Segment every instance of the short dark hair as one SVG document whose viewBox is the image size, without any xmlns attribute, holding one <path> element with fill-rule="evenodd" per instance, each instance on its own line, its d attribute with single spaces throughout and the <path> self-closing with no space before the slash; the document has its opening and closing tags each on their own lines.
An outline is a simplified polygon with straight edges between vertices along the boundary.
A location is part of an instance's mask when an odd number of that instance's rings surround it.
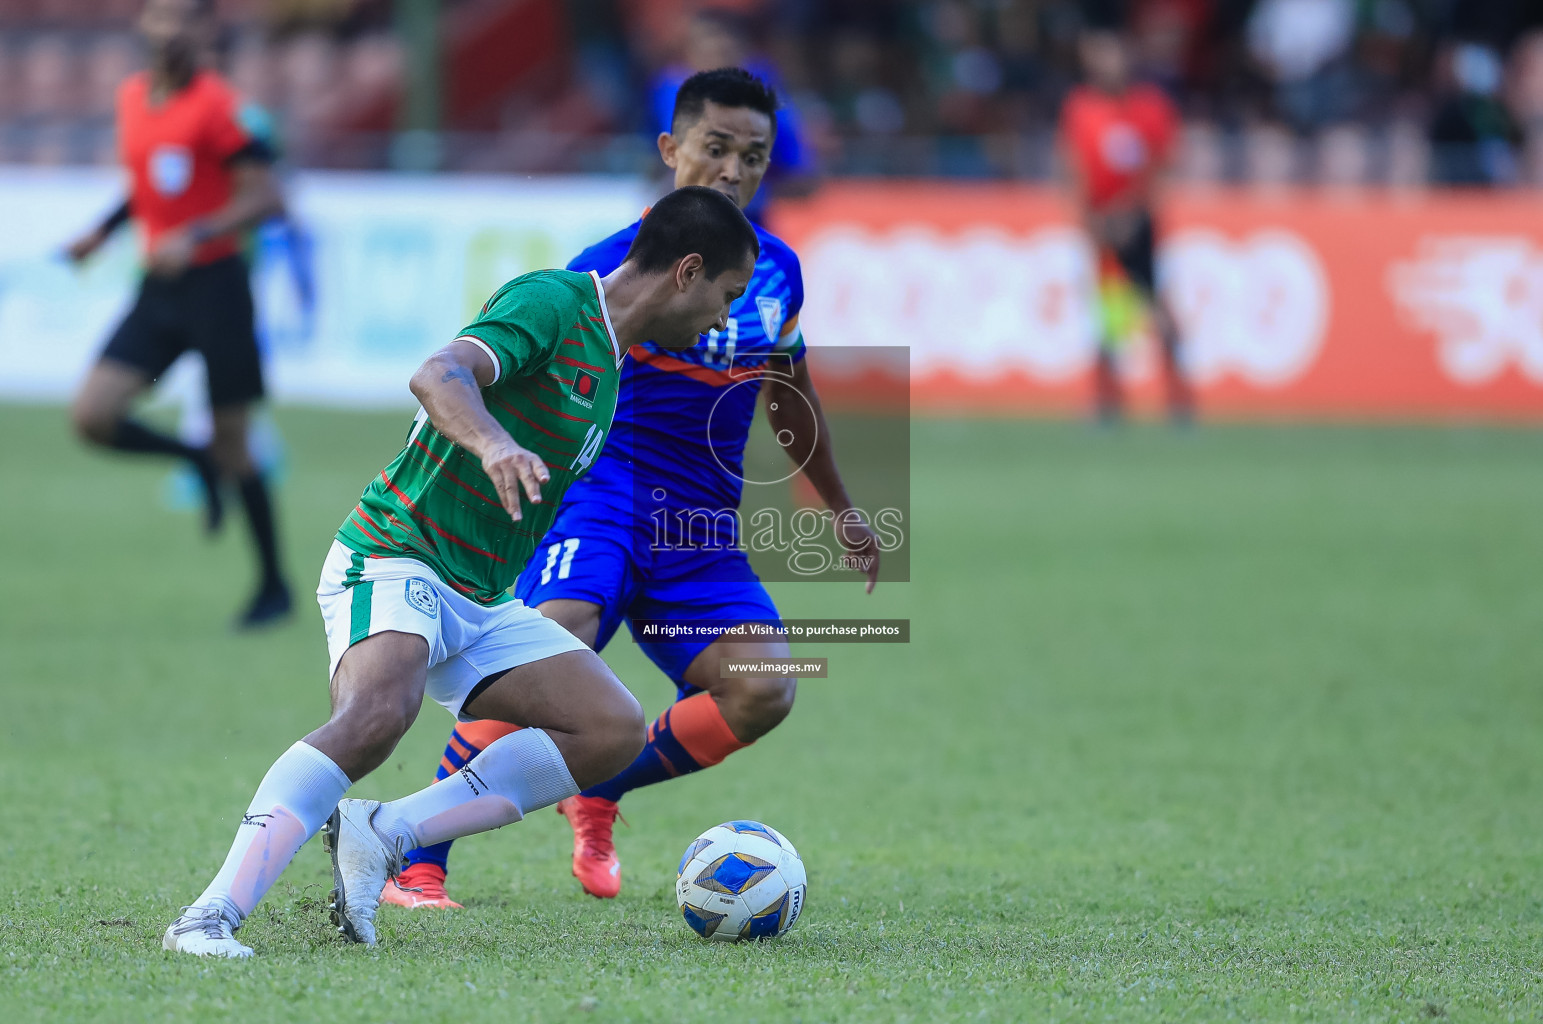
<svg viewBox="0 0 1543 1024">
<path fill-rule="evenodd" d="M 677 92 L 671 123 L 671 132 L 677 131 L 684 122 L 688 124 L 700 118 L 707 102 L 734 108 L 747 108 L 766 114 L 772 121 L 774 131 L 779 103 L 774 88 L 744 68 L 726 67 L 696 73 L 686 79 Z"/>
<path fill-rule="evenodd" d="M 747 253 L 753 260 L 759 257 L 760 244 L 754 229 L 734 201 L 716 190 L 701 186 L 688 186 L 673 191 L 656 202 L 643 219 L 625 259 L 645 273 L 656 273 L 672 267 L 682 258 L 693 253 L 701 255 L 707 279 L 715 279 L 726 270 L 741 265 Z"/>
</svg>

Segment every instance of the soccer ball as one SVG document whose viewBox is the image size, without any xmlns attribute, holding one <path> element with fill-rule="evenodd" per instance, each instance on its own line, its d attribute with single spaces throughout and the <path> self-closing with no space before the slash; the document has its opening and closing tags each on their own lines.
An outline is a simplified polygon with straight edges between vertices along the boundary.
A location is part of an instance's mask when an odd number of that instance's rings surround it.
<svg viewBox="0 0 1543 1024">
<path fill-rule="evenodd" d="M 711 828 L 690 844 L 680 860 L 676 887 L 677 901 L 687 925 L 704 938 L 725 941 L 781 936 L 795 924 L 803 907 L 807 875 L 796 849 L 785 837 L 765 824 L 738 819 Z"/>
</svg>

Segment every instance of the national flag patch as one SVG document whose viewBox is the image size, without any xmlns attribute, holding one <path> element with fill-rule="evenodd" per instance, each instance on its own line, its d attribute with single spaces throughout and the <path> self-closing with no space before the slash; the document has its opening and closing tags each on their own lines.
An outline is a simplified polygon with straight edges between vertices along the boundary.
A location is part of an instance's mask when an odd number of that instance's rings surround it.
<svg viewBox="0 0 1543 1024">
<path fill-rule="evenodd" d="M 600 378 L 596 374 L 578 368 L 574 372 L 574 379 L 570 389 L 570 399 L 587 409 L 593 407 L 593 401 L 600 388 Z"/>
<path fill-rule="evenodd" d="M 761 296 L 757 298 L 757 306 L 763 328 L 770 342 L 776 343 L 780 336 L 780 332 L 784 319 L 783 307 L 781 301 L 774 297 Z"/>
</svg>

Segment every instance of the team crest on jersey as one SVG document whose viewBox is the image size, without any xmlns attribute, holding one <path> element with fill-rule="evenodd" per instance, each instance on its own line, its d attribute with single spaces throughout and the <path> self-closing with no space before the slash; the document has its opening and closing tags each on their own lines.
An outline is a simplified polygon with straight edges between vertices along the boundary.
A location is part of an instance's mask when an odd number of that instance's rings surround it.
<svg viewBox="0 0 1543 1024">
<path fill-rule="evenodd" d="M 570 391 L 570 399 L 587 409 L 592 408 L 594 399 L 599 390 L 600 384 L 600 378 L 595 374 L 576 368 L 574 378 Z"/>
<path fill-rule="evenodd" d="M 439 599 L 437 594 L 431 585 L 423 579 L 410 578 L 405 581 L 405 599 L 409 605 L 431 619 L 437 618 Z"/>
<path fill-rule="evenodd" d="M 774 343 L 778 340 L 784 317 L 782 303 L 778 298 L 762 296 L 757 299 L 757 306 L 763 327 L 769 340 Z"/>
<path fill-rule="evenodd" d="M 149 177 L 157 192 L 164 196 L 173 197 L 182 194 L 190 184 L 192 176 L 193 160 L 191 152 L 186 148 L 179 146 L 164 145 L 158 147 L 151 153 L 148 165 Z"/>
</svg>

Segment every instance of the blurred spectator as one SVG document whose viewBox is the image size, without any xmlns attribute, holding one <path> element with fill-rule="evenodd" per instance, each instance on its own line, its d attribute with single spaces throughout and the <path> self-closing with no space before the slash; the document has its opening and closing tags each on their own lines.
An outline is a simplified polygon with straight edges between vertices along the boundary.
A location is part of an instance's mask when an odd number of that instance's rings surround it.
<svg viewBox="0 0 1543 1024">
<path fill-rule="evenodd" d="M 1047 176 L 1058 108 L 1077 74 L 1077 38 L 1090 24 L 1117 24 L 1128 34 L 1137 71 L 1169 92 L 1187 118 L 1176 170 L 1184 180 L 1419 184 L 1426 179 L 1465 184 L 1543 183 L 1543 4 L 1535 0 L 437 0 L 443 16 L 443 137 L 437 140 L 451 169 L 631 171 L 652 160 L 652 136 L 667 124 L 675 89 L 689 71 L 742 63 L 772 80 L 786 101 L 770 185 L 783 195 L 809 187 L 816 165 L 835 174 Z M 392 30 L 398 0 L 216 0 L 233 34 L 232 79 L 275 113 L 301 165 L 385 167 L 405 83 L 404 41 Z M 111 152 L 111 86 L 142 59 L 130 29 L 140 0 L 0 0 L 0 160 L 98 160 Z M 511 32 L 507 47 L 488 43 Z"/>
<path fill-rule="evenodd" d="M 1450 47 L 1441 57 L 1440 66 L 1446 87 L 1432 119 L 1429 134 L 1433 149 L 1432 181 L 1442 185 L 1486 186 L 1512 183 L 1517 180 L 1520 133 L 1500 97 L 1504 73 L 1500 57 L 1490 46 L 1468 41 Z"/>
<path fill-rule="evenodd" d="M 1543 186 L 1543 31 L 1537 31 L 1525 36 L 1512 48 L 1512 69 L 1507 89 L 1508 105 L 1526 141 L 1522 160 L 1521 173 L 1523 180 L 1535 186 Z"/>
<path fill-rule="evenodd" d="M 1260 0 L 1249 20 L 1247 30 L 1248 48 L 1270 83 L 1277 113 L 1300 129 L 1311 129 L 1349 115 L 1355 85 L 1346 59 L 1354 34 L 1354 10 L 1351 0 Z"/>
<path fill-rule="evenodd" d="M 1132 19 L 1138 65 L 1145 76 L 1161 84 L 1171 93 L 1179 94 L 1206 81 L 1212 73 L 1213 54 L 1207 37 L 1214 14 L 1214 0 L 1143 0 L 1136 4 Z"/>
</svg>

